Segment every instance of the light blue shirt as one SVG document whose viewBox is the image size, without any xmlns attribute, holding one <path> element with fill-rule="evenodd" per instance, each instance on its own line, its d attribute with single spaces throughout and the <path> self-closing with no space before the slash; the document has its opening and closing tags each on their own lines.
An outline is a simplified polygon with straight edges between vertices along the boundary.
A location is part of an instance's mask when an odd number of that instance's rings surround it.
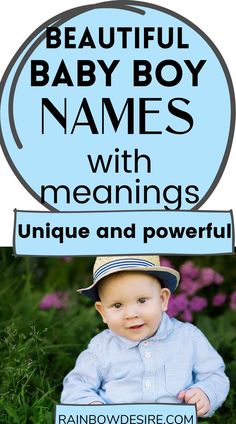
<svg viewBox="0 0 236 424">
<path fill-rule="evenodd" d="M 229 390 L 229 381 L 224 372 L 224 363 L 221 357 L 211 345 L 201 331 L 191 324 L 181 322 L 173 318 L 171 320 L 165 312 L 158 330 L 155 335 L 150 338 L 137 342 L 116 335 L 110 330 L 106 330 L 94 337 L 90 342 L 87 350 L 82 352 L 77 359 L 75 367 L 64 379 L 64 386 L 61 397 L 61 402 L 65 404 L 87 404 L 97 401 L 107 404 L 122 403 L 181 403 L 177 398 L 179 392 L 193 387 L 197 387 L 203 390 L 209 398 L 211 406 L 206 416 L 211 416 L 214 412 L 224 401 Z"/>
</svg>

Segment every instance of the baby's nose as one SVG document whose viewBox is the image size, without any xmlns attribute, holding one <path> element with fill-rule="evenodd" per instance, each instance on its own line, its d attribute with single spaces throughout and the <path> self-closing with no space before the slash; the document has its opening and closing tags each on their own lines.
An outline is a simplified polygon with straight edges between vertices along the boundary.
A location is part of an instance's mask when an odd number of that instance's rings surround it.
<svg viewBox="0 0 236 424">
<path fill-rule="evenodd" d="M 138 312 L 137 307 L 136 305 L 128 305 L 130 306 L 126 306 L 125 311 L 125 318 L 128 319 L 133 318 L 138 316 Z"/>
</svg>

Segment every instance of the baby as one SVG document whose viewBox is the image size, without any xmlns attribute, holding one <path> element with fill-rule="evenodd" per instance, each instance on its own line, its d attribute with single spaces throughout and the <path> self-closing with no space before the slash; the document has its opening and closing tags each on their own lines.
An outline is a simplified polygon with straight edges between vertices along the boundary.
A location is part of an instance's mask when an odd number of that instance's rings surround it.
<svg viewBox="0 0 236 424">
<path fill-rule="evenodd" d="M 93 283 L 89 288 L 77 290 L 95 301 L 95 307 L 109 328 L 96 336 L 91 340 L 87 349 L 79 355 L 75 367 L 65 378 L 61 402 L 67 404 L 164 403 L 181 403 L 196 404 L 198 417 L 211 416 L 224 401 L 229 389 L 229 382 L 224 372 L 223 360 L 200 331 L 194 325 L 169 318 L 166 312 L 170 295 L 178 285 L 179 273 L 174 269 L 160 266 L 159 256 L 121 256 L 119 257 L 98 257 L 95 262 Z"/>
</svg>

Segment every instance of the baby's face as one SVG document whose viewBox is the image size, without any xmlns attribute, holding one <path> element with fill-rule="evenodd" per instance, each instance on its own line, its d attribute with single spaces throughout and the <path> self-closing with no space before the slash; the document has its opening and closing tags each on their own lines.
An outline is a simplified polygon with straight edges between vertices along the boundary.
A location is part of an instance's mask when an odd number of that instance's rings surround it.
<svg viewBox="0 0 236 424">
<path fill-rule="evenodd" d="M 103 320 L 113 332 L 120 336 L 136 341 L 151 337 L 157 330 L 161 321 L 163 311 L 167 310 L 168 303 L 170 295 L 170 291 L 166 288 L 161 288 L 160 284 L 156 278 L 146 273 L 136 272 L 121 272 L 107 277 L 99 284 L 99 291 L 100 301 L 96 302 L 95 307 L 102 316 Z"/>
</svg>

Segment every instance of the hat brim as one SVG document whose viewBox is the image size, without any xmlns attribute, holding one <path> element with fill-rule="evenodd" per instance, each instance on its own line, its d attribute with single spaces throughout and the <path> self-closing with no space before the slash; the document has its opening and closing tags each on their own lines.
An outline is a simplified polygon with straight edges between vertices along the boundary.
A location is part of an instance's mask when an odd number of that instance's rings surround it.
<svg viewBox="0 0 236 424">
<path fill-rule="evenodd" d="M 169 289 L 172 294 L 177 287 L 179 282 L 180 277 L 179 272 L 171 268 L 165 267 L 159 267 L 152 267 L 151 269 L 146 267 L 127 268 L 123 268 L 119 271 L 115 270 L 110 270 L 105 274 L 102 275 L 102 278 L 98 278 L 92 285 L 86 288 L 78 289 L 77 291 L 95 301 L 99 300 L 98 292 L 97 287 L 98 283 L 104 278 L 109 275 L 120 272 L 144 272 L 155 277 L 161 281 L 163 287 L 165 287 Z"/>
</svg>

